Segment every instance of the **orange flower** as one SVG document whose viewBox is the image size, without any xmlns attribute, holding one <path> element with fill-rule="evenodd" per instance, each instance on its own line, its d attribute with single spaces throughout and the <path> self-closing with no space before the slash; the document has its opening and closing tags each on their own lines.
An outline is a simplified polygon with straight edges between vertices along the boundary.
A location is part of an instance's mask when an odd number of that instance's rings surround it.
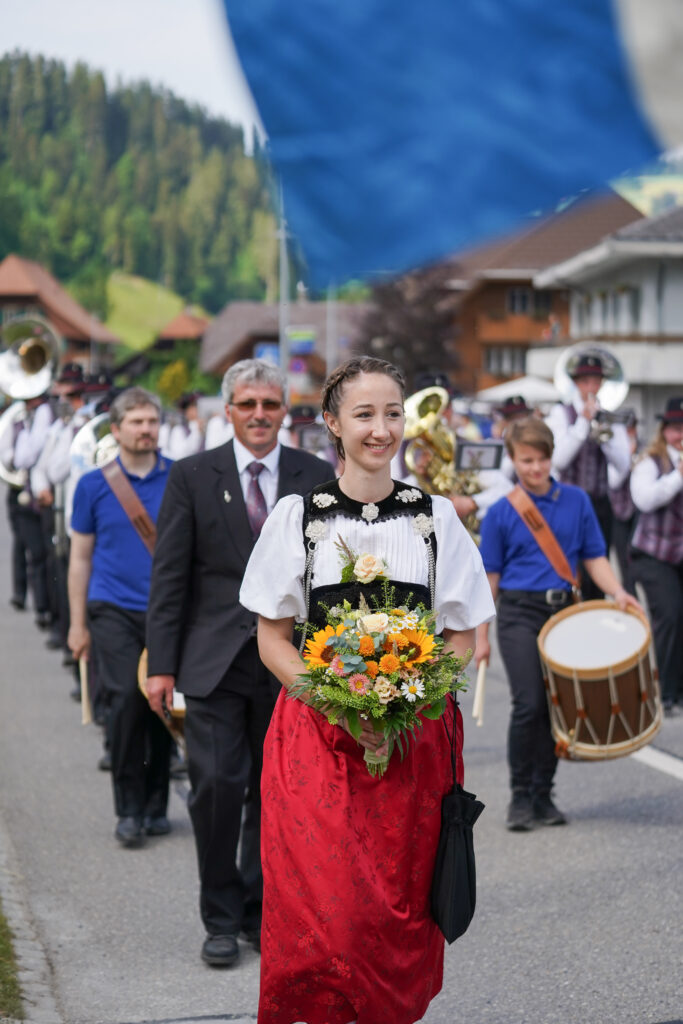
<svg viewBox="0 0 683 1024">
<path fill-rule="evenodd" d="M 371 636 L 364 635 L 360 637 L 359 646 L 359 654 L 363 657 L 367 657 L 374 654 L 374 642 Z"/>
<path fill-rule="evenodd" d="M 435 647 L 434 637 L 427 632 L 422 630 L 405 630 L 404 634 L 410 645 L 410 649 L 405 664 L 408 669 L 417 664 L 425 662 L 429 660 Z"/>
<path fill-rule="evenodd" d="M 382 656 L 379 663 L 380 670 L 384 673 L 390 674 L 398 670 L 401 664 L 401 663 L 398 657 L 391 653 L 387 653 Z"/>
<path fill-rule="evenodd" d="M 306 642 L 304 657 L 309 667 L 324 667 L 330 663 L 334 655 L 334 651 L 328 644 L 328 640 L 335 635 L 341 635 L 344 631 L 344 627 L 341 623 L 336 629 L 328 624 L 323 630 L 317 631 Z"/>
<path fill-rule="evenodd" d="M 409 642 L 406 637 L 402 632 L 397 633 L 391 633 L 386 636 L 385 649 L 389 651 L 393 650 L 393 645 L 395 644 L 399 650 L 403 649 L 409 646 Z"/>
<path fill-rule="evenodd" d="M 368 676 L 374 679 L 378 675 L 379 671 L 379 665 L 375 660 L 365 661 L 365 671 Z"/>
</svg>

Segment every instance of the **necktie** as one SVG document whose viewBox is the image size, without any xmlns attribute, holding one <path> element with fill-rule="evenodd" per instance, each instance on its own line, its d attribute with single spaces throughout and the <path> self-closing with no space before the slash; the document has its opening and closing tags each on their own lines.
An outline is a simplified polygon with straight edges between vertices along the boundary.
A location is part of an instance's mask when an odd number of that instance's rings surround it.
<svg viewBox="0 0 683 1024">
<path fill-rule="evenodd" d="M 262 463 L 255 461 L 246 466 L 251 478 L 249 482 L 247 494 L 247 514 L 254 539 L 258 539 L 262 528 L 267 516 L 267 509 L 265 499 L 258 480 L 259 475 L 265 467 Z"/>
</svg>

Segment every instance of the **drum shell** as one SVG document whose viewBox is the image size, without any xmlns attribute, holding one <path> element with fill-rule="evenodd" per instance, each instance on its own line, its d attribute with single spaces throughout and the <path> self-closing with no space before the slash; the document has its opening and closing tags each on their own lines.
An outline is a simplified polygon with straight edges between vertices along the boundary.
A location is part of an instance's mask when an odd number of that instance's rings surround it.
<svg viewBox="0 0 683 1024">
<path fill-rule="evenodd" d="M 604 601 L 589 601 L 563 610 L 550 618 L 539 633 L 538 644 L 549 704 L 550 721 L 558 756 L 580 760 L 605 760 L 627 755 L 650 742 L 661 726 L 662 714 L 657 672 L 654 663 L 650 630 L 646 619 L 629 609 L 646 626 L 646 639 L 637 651 L 618 663 L 598 668 L 573 668 L 559 664 L 548 656 L 544 645 L 549 633 L 558 622 L 570 615 L 593 609 L 614 609 L 614 604 Z"/>
</svg>

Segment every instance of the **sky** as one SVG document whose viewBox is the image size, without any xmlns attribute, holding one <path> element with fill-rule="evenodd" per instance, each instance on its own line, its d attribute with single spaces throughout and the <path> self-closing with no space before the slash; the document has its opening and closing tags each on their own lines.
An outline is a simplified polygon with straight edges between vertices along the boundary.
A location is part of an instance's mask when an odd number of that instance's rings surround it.
<svg viewBox="0 0 683 1024">
<path fill-rule="evenodd" d="M 124 82 L 146 79 L 155 85 L 161 84 L 185 100 L 199 103 L 211 113 L 222 116 L 245 127 L 245 139 L 251 139 L 253 125 L 258 115 L 235 53 L 221 0 L 58 0 L 21 0 L 4 4 L 0 26 L 0 54 L 17 49 L 62 60 L 70 67 L 80 60 L 105 73 L 108 85 L 115 86 L 119 78 Z"/>
</svg>

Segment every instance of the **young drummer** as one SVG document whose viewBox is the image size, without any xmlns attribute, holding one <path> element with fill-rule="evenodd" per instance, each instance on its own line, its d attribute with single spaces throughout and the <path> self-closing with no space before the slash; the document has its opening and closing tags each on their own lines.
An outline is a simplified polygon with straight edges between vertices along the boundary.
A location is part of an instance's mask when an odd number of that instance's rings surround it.
<svg viewBox="0 0 683 1024">
<path fill-rule="evenodd" d="M 508 758 L 512 796 L 506 824 L 511 831 L 528 831 L 537 824 L 552 825 L 564 824 L 566 819 L 550 797 L 557 764 L 537 643 L 537 635 L 547 619 L 571 601 L 571 584 L 556 572 L 532 533 L 506 496 L 492 506 L 482 524 L 481 553 L 494 597 L 498 602 L 498 641 L 511 692 L 512 708 L 508 736 Z M 534 417 L 512 423 L 504 437 L 519 483 L 554 534 L 575 576 L 580 559 L 595 583 L 623 609 L 628 605 L 641 609 L 636 600 L 620 586 L 607 559 L 605 542 L 588 495 L 578 486 L 560 483 L 550 475 L 554 436 L 548 426 Z M 477 630 L 476 662 L 491 658 L 487 623 Z"/>
</svg>

